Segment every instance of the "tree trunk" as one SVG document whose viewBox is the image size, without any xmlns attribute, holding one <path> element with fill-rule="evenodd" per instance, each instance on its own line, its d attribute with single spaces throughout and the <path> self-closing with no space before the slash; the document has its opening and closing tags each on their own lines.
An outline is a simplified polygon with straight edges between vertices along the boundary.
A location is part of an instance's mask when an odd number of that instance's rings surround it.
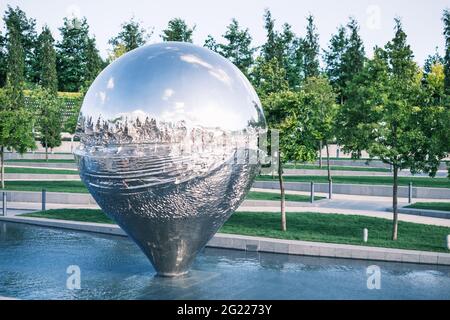
<svg viewBox="0 0 450 320">
<path fill-rule="evenodd" d="M 71 138 L 71 153 L 73 153 L 73 148 L 74 136 L 72 133 Z"/>
<path fill-rule="evenodd" d="M 283 174 L 281 159 L 278 159 L 279 163 L 278 164 L 278 175 L 280 187 L 280 195 L 281 215 L 281 229 L 282 231 L 286 231 L 286 221 L 285 202 L 285 192 L 283 178 L 282 174 Z"/>
<path fill-rule="evenodd" d="M 45 150 L 45 157 L 47 163 L 48 161 L 48 147 L 46 143 Z"/>
<path fill-rule="evenodd" d="M 319 167 L 322 168 L 322 141 L 319 141 Z"/>
<path fill-rule="evenodd" d="M 398 238 L 398 167 L 394 163 L 393 168 L 393 223 L 392 240 L 397 240 Z"/>
<path fill-rule="evenodd" d="M 331 199 L 332 195 L 332 189 L 331 191 L 332 185 L 331 187 L 332 182 L 331 171 L 330 161 L 329 146 L 327 141 L 325 144 L 326 148 L 327 162 L 327 173 L 328 179 L 329 195 L 329 199 Z"/>
<path fill-rule="evenodd" d="M 1 168 L 0 172 L 1 178 L 1 188 L 3 189 L 5 188 L 4 175 L 5 177 L 4 170 L 4 148 L 5 147 L 1 146 L 0 151 L 0 156 Z"/>
</svg>

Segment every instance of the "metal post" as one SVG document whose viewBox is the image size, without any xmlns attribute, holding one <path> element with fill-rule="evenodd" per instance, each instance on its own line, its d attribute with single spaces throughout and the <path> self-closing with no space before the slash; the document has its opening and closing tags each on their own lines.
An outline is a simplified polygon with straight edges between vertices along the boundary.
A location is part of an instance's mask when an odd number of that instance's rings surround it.
<svg viewBox="0 0 450 320">
<path fill-rule="evenodd" d="M 310 202 L 313 203 L 314 201 L 314 183 L 315 182 L 311 181 L 310 192 Z"/>
<path fill-rule="evenodd" d="M 408 193 L 408 203 L 412 204 L 410 203 L 412 203 L 413 191 L 413 186 L 412 182 L 409 182 Z"/>
<path fill-rule="evenodd" d="M 45 211 L 46 209 L 46 189 L 42 189 L 42 198 L 41 196 L 42 204 L 42 211 Z"/>
<path fill-rule="evenodd" d="M 3 204 L 2 213 L 3 216 L 7 216 L 7 194 L 4 190 L 4 192 L 2 192 L 2 200 Z"/>
<path fill-rule="evenodd" d="M 333 185 L 332 180 L 329 180 L 329 199 L 332 199 L 333 187 Z"/>
</svg>

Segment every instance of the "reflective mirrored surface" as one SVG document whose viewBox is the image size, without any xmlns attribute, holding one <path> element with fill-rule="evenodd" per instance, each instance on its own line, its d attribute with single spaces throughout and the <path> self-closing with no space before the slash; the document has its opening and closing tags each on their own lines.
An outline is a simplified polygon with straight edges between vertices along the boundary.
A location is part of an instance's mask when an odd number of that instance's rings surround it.
<svg viewBox="0 0 450 320">
<path fill-rule="evenodd" d="M 96 79 L 87 93 L 80 114 L 77 133 L 81 141 L 80 146 L 75 152 L 82 179 L 101 208 L 119 224 L 136 242 L 147 255 L 161 275 L 177 275 L 185 273 L 195 256 L 244 199 L 260 167 L 258 138 L 265 130 L 265 121 L 259 99 L 247 79 L 232 63 L 210 50 L 187 43 L 168 42 L 139 48 L 126 54 L 107 67 Z"/>
</svg>

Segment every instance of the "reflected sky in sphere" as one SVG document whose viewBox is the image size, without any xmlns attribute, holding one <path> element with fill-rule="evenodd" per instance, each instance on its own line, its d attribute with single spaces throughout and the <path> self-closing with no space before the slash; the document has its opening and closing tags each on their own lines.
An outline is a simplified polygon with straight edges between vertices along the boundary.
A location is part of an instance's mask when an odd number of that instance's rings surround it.
<svg viewBox="0 0 450 320">
<path fill-rule="evenodd" d="M 184 120 L 188 126 L 219 127 L 224 130 L 241 130 L 247 127 L 250 122 L 261 122 L 263 117 L 260 102 L 253 88 L 241 71 L 225 58 L 207 49 L 186 43 L 166 42 L 138 48 L 119 58 L 104 70 L 93 83 L 86 95 L 81 112 L 85 116 L 110 121 L 119 118 L 132 120 L 138 117 L 142 120 L 146 117 L 157 119 L 159 122 L 166 121 L 174 122 Z"/>
</svg>

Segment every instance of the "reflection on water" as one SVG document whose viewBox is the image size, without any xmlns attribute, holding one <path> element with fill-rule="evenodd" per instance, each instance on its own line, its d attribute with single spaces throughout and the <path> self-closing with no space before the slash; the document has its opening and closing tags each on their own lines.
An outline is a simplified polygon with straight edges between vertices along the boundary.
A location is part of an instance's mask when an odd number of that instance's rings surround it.
<svg viewBox="0 0 450 320">
<path fill-rule="evenodd" d="M 0 295 L 28 299 L 450 299 L 450 267 L 354 260 L 294 256 L 216 249 L 205 249 L 197 258 L 190 273 L 180 278 L 156 278 L 154 269 L 134 243 L 126 238 L 0 222 Z M 374 263 L 381 268 L 381 290 L 367 290 L 366 268 Z M 68 265 L 78 265 L 81 270 L 81 290 L 66 290 L 67 270 Z"/>
</svg>

